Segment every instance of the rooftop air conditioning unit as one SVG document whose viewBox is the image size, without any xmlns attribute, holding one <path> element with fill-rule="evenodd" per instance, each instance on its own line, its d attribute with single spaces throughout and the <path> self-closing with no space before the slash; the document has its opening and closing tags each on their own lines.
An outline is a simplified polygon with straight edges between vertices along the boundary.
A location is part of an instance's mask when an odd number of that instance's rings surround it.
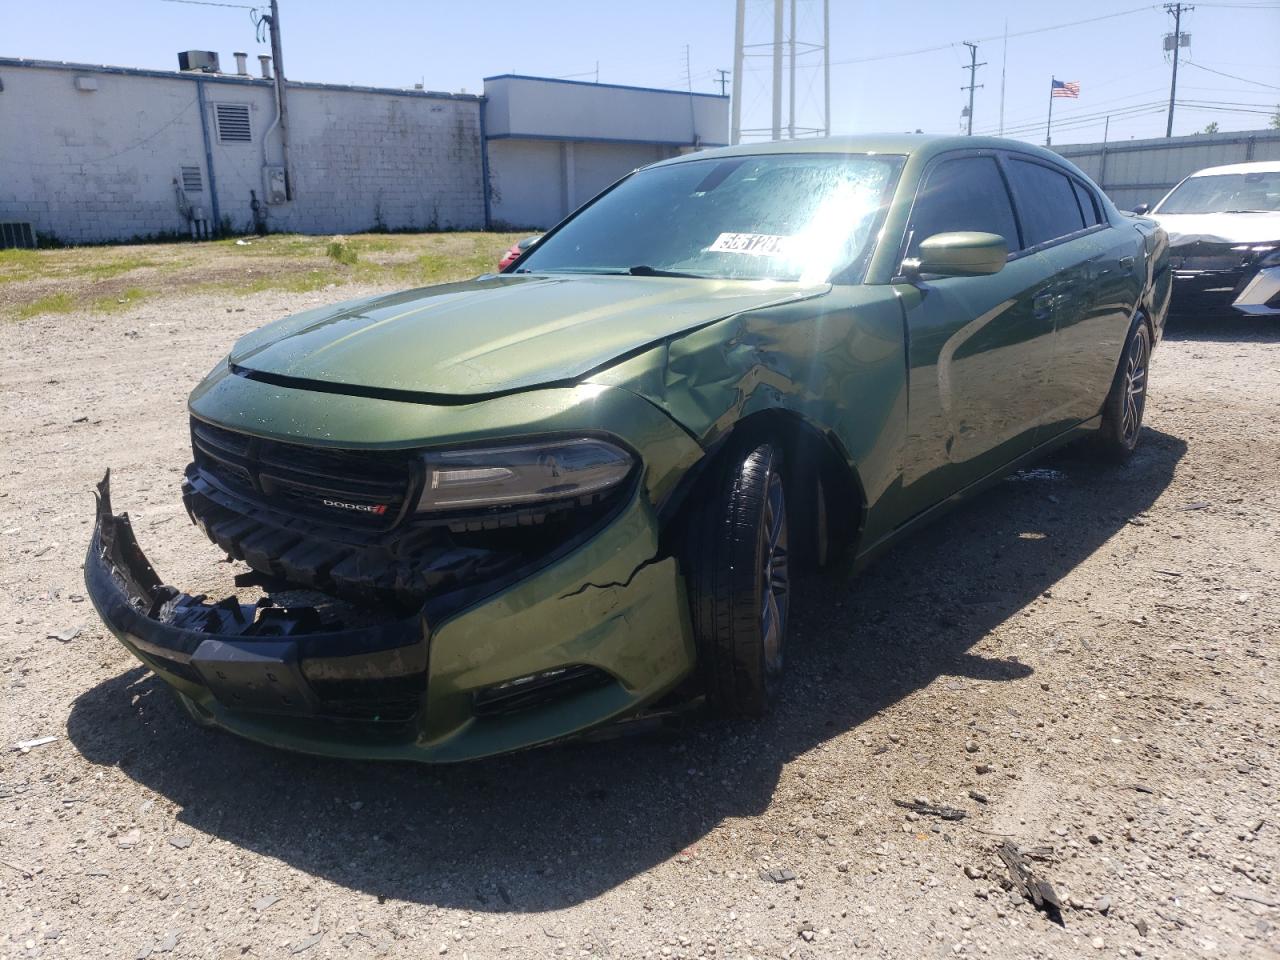
<svg viewBox="0 0 1280 960">
<path fill-rule="evenodd" d="M 180 70 L 186 72 L 220 73 L 219 58 L 217 53 L 213 51 L 188 50 L 179 52 L 178 57 Z"/>
</svg>

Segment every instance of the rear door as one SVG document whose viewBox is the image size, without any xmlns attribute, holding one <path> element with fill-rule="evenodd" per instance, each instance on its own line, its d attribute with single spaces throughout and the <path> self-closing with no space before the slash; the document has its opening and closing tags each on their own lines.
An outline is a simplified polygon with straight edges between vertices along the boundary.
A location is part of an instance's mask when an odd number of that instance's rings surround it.
<svg viewBox="0 0 1280 960">
<path fill-rule="evenodd" d="M 1053 348 L 1051 272 L 1042 254 L 1025 250 L 1004 174 L 993 150 L 944 154 L 926 170 L 912 208 L 903 254 L 913 257 L 924 239 L 940 232 L 981 231 L 1004 235 L 1011 252 L 1007 265 L 996 275 L 976 277 L 928 277 L 894 283 L 906 314 L 909 374 L 908 437 L 904 448 L 903 487 L 912 515 L 990 473 L 1031 448 L 1053 402 L 1045 387 Z"/>
<path fill-rule="evenodd" d="M 1050 399 L 1050 410 L 1038 434 L 1039 443 L 1097 414 L 1109 387 L 1137 295 L 1132 263 L 1137 241 L 1106 221 L 1102 204 L 1089 186 L 1066 170 L 1040 158 L 1007 153 L 1005 166 L 1027 242 L 1044 257 L 1053 276 L 1050 287 L 1054 331 L 1051 361 L 1045 383 Z"/>
</svg>

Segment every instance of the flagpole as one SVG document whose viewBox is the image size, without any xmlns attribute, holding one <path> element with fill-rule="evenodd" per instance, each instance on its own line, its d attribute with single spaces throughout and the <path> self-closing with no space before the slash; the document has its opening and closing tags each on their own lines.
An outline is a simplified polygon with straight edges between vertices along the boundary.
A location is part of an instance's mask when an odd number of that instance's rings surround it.
<svg viewBox="0 0 1280 960">
<path fill-rule="evenodd" d="M 1050 146 L 1051 142 L 1051 129 L 1053 102 L 1054 83 L 1057 79 L 1051 76 L 1050 97 L 1048 119 L 1046 130 L 1046 147 Z"/>
</svg>

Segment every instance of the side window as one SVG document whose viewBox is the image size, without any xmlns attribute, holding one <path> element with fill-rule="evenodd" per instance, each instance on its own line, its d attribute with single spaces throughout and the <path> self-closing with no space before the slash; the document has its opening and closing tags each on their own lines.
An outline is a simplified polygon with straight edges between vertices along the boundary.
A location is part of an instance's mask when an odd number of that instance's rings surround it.
<svg viewBox="0 0 1280 960">
<path fill-rule="evenodd" d="M 1077 180 L 1071 180 L 1072 184 L 1083 215 L 1086 228 L 1102 223 L 1100 215 L 1093 193 Z"/>
<path fill-rule="evenodd" d="M 924 239 L 939 233 L 958 231 L 977 231 L 998 234 L 1005 238 L 1011 251 L 1019 249 L 1018 229 L 1008 192 L 996 161 L 990 157 L 971 156 L 942 161 L 930 171 L 916 201 L 910 224 L 911 238 L 907 256 L 917 256 L 920 244 Z"/>
<path fill-rule="evenodd" d="M 1065 174 L 1038 163 L 1013 159 L 1008 166 L 1011 181 L 1029 246 L 1041 244 L 1084 229 L 1084 220 L 1071 179 Z"/>
</svg>

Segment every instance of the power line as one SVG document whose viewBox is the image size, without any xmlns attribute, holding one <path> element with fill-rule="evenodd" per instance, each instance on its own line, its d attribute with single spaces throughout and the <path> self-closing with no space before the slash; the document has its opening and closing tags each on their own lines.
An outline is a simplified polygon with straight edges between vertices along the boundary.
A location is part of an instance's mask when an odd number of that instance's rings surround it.
<svg viewBox="0 0 1280 960">
<path fill-rule="evenodd" d="M 1121 17 L 1151 10 L 1152 6 L 1143 6 L 1100 16 L 1009 33 L 1008 37 L 1015 38 Z M 959 43 L 951 42 L 932 46 L 897 52 L 843 60 L 834 60 L 830 62 L 832 66 L 856 64 L 913 56 L 940 51 L 959 46 Z M 978 43 L 1003 39 L 1004 33 L 992 36 L 980 37 L 973 41 Z"/>
<path fill-rule="evenodd" d="M 181 3 L 192 5 L 253 10 L 257 8 L 249 5 L 221 2 L 215 2 L 215 0 L 162 0 L 162 2 Z"/>
<path fill-rule="evenodd" d="M 1232 79 L 1252 84 L 1266 88 L 1280 90 L 1280 86 L 1275 85 L 1253 80 L 1203 66 L 1193 61 L 1187 61 L 1185 65 L 1194 67 L 1198 69 Z"/>
</svg>

